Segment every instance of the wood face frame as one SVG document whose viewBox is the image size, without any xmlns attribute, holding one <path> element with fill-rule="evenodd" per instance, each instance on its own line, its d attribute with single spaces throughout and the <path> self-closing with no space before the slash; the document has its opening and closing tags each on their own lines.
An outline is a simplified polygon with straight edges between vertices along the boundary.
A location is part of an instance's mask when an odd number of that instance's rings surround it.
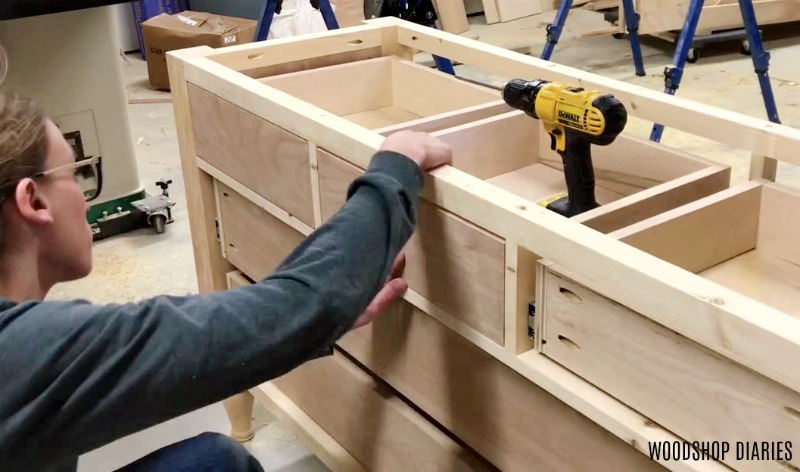
<svg viewBox="0 0 800 472">
<path fill-rule="evenodd" d="M 357 27 L 214 50 L 204 47 L 169 52 L 168 58 L 189 206 L 197 269 L 202 292 L 225 288 L 225 274 L 231 270 L 214 236 L 214 191 L 210 175 L 203 170 L 194 150 L 187 88 L 190 83 L 218 96 L 363 169 L 385 137 L 275 89 L 249 76 L 255 70 L 281 73 L 281 64 L 303 61 L 306 67 L 346 62 L 357 56 L 394 55 L 409 58 L 416 49 L 443 56 L 508 79 L 517 77 L 565 81 L 614 94 L 625 104 L 630 115 L 740 148 L 767 159 L 754 159 L 754 174 L 762 174 L 773 159 L 800 165 L 800 130 L 639 87 L 392 18 L 380 18 Z M 800 359 L 800 320 L 580 224 L 566 219 L 462 171 L 448 166 L 426 173 L 424 199 L 506 240 L 508 270 L 515 270 L 516 253 L 532 253 L 548 261 L 548 268 L 719 354 L 793 390 L 800 391 L 800 370 L 783 368 L 793 359 Z M 502 347 L 432 306 L 411 290 L 405 299 L 645 454 L 649 442 L 679 439 L 670 433 L 527 345 L 520 349 L 514 341 Z M 662 461 L 663 466 L 675 471 L 726 470 L 720 463 Z M 506 326 L 520 327 L 516 316 L 516 310 L 508 310 Z M 513 288 L 505 296 L 517 296 Z M 505 302 L 516 307 L 517 299 Z"/>
</svg>

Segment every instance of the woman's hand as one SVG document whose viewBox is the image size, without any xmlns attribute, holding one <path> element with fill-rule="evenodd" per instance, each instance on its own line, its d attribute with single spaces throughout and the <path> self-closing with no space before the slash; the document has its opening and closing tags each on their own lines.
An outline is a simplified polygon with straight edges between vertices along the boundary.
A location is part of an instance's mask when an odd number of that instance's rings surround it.
<svg viewBox="0 0 800 472">
<path fill-rule="evenodd" d="M 405 281 L 402 277 L 405 266 L 405 254 L 401 251 L 395 260 L 389 278 L 381 290 L 372 301 L 367 308 L 359 317 L 354 325 L 351 329 L 357 329 L 372 322 L 396 301 L 404 295 L 407 289 L 407 285 Z"/>
</svg>

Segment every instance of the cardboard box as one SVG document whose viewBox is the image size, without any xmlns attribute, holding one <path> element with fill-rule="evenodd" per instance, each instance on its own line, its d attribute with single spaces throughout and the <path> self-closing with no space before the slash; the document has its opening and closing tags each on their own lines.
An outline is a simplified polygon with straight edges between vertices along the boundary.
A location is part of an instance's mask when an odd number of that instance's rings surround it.
<svg viewBox="0 0 800 472">
<path fill-rule="evenodd" d="M 190 7 L 187 0 L 137 0 L 131 2 L 136 32 L 142 59 L 146 59 L 146 51 L 142 34 L 142 23 L 155 16 L 164 13 L 173 14 L 190 9 Z"/>
<path fill-rule="evenodd" d="M 252 42 L 254 37 L 258 21 L 224 16 L 186 10 L 176 14 L 161 14 L 142 23 L 142 29 L 147 56 L 148 72 L 151 86 L 158 89 L 170 89 L 166 58 L 167 51 L 205 45 L 216 48 Z"/>
</svg>

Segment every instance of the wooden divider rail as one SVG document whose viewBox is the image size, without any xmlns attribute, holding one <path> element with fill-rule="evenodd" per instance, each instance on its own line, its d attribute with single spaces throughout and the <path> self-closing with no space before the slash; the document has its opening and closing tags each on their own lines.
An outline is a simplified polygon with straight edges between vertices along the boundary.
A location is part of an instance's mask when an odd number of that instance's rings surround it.
<svg viewBox="0 0 800 472">
<path fill-rule="evenodd" d="M 790 441 L 800 441 L 800 313 L 798 227 L 793 217 L 800 209 L 800 194 L 768 179 L 775 161 L 800 164 L 800 130 L 624 83 L 391 18 L 382 18 L 340 30 L 219 49 L 201 47 L 168 53 L 168 59 L 200 292 L 230 289 L 264 278 L 295 246 L 343 205 L 347 185 L 364 170 L 385 136 L 400 129 L 426 130 L 453 145 L 454 163 L 427 173 L 417 230 L 406 247 L 409 291 L 392 313 L 340 339 L 334 356 L 316 360 L 226 402 L 236 438 L 252 438 L 249 410 L 254 395 L 305 438 L 312 450 L 333 470 L 676 471 L 792 471 L 800 467 L 800 454 L 792 455 Z M 497 92 L 413 63 L 415 50 L 437 54 L 504 78 L 561 80 L 615 94 L 634 117 L 701 136 L 754 154 L 751 182 L 731 188 L 730 167 L 625 133 L 611 146 L 593 148 L 600 207 L 568 220 L 536 204 L 565 190 L 561 162 L 538 121 L 506 106 Z M 655 445 L 696 443 L 730 445 L 725 457 L 651 456 Z M 766 442 L 781 454 L 741 457 L 735 446 Z"/>
</svg>

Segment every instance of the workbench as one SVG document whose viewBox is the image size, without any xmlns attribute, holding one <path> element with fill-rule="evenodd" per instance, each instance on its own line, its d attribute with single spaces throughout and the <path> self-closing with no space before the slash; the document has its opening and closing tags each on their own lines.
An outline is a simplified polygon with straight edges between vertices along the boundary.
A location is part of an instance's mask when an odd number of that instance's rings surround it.
<svg viewBox="0 0 800 472">
<path fill-rule="evenodd" d="M 333 356 L 318 359 L 226 401 L 235 438 L 252 438 L 251 407 L 257 399 L 293 428 L 331 470 L 678 471 L 788 471 L 800 468 L 800 456 L 789 448 L 800 441 L 800 253 L 797 248 L 800 192 L 773 181 L 776 161 L 799 165 L 800 131 L 391 18 L 382 18 L 340 30 L 213 50 L 203 47 L 171 52 L 168 58 L 199 286 L 202 293 L 247 285 L 266 276 L 288 253 L 343 205 L 348 184 L 363 172 L 386 135 L 405 128 L 429 132 L 453 146 L 455 162 L 427 173 L 416 232 L 406 247 L 408 292 L 389 314 L 341 338 Z M 498 92 L 413 63 L 416 50 L 439 55 L 501 78 L 561 80 L 616 95 L 633 117 L 680 130 L 752 153 L 751 181 L 731 186 L 731 168 L 665 144 L 646 141 L 624 132 L 611 146 L 592 148 L 600 207 L 567 220 L 536 203 L 565 190 L 562 164 L 540 122 L 506 105 Z M 654 445 L 704 443 L 712 454 L 730 447 L 725 457 L 684 457 L 650 456 Z M 736 456 L 738 443 L 768 442 L 779 455 L 761 460 Z"/>
</svg>

